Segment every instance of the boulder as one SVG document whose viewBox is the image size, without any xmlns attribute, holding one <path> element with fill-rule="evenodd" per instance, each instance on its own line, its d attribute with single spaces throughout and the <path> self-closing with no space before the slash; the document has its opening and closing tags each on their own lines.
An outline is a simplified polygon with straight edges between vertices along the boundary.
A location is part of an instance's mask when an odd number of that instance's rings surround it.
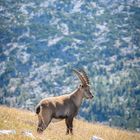
<svg viewBox="0 0 140 140">
<path fill-rule="evenodd" d="M 14 130 L 0 130 L 0 135 L 4 135 L 7 134 L 5 135 L 12 134 L 16 134 L 16 131 Z"/>
<path fill-rule="evenodd" d="M 90 139 L 93 140 L 104 140 L 102 138 L 95 136 L 94 136 Z"/>
</svg>

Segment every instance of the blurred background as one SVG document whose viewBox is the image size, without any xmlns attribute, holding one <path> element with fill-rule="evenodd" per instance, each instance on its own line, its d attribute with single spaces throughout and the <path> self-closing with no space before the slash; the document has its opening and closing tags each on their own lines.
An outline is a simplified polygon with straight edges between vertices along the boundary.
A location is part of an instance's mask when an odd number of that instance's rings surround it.
<svg viewBox="0 0 140 140">
<path fill-rule="evenodd" d="M 80 82 L 72 72 L 72 68 L 84 68 L 88 74 L 91 84 L 91 88 L 95 96 L 94 100 L 90 101 L 85 100 L 82 105 L 78 117 L 91 122 L 102 122 L 102 123 L 131 130 L 140 131 L 140 0 L 58 0 L 0 0 L 0 104 L 18 108 L 22 108 L 34 111 L 35 106 L 42 98 L 60 95 L 71 92 L 77 87 Z"/>
</svg>

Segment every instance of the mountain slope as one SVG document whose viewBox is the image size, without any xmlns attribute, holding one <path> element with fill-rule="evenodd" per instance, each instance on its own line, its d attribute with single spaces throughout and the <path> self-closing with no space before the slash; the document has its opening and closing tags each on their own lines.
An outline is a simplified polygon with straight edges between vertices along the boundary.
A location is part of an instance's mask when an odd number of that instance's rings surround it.
<svg viewBox="0 0 140 140">
<path fill-rule="evenodd" d="M 17 134 L 9 135 L 0 135 L 0 139 L 9 140 L 21 140 L 19 139 L 26 140 L 31 138 L 26 137 L 21 134 L 24 131 L 31 131 L 33 134 L 37 139 L 46 140 L 71 140 L 90 140 L 93 135 L 95 135 L 104 139 L 105 140 L 139 140 L 140 138 L 140 134 L 132 132 L 126 131 L 120 129 L 112 128 L 98 124 L 92 124 L 79 120 L 75 119 L 74 122 L 74 134 L 73 136 L 69 136 L 65 135 L 65 125 L 64 121 L 62 121 L 55 123 L 51 123 L 47 129 L 43 134 L 44 135 L 39 135 L 36 133 L 37 115 L 36 117 L 34 113 L 28 111 L 16 109 L 14 108 L 9 108 L 1 106 L 0 107 L 0 111 L 1 109 L 0 116 L 0 130 L 16 130 Z"/>
<path fill-rule="evenodd" d="M 85 68 L 90 78 L 91 84 L 91 88 L 95 96 L 94 100 L 92 102 L 84 101 L 79 113 L 79 116 L 89 121 L 97 121 L 107 123 L 111 125 L 139 131 L 140 129 L 140 46 L 140 4 L 139 0 L 68 0 L 46 0 L 20 0 L 16 1 L 12 0 L 1 0 L 0 3 L 0 59 L 0 104 L 5 104 L 12 107 L 27 108 L 25 109 L 33 110 L 35 105 L 43 98 L 51 96 L 61 95 L 65 93 L 69 93 L 77 87 L 80 82 L 72 74 L 72 68 Z"/>
</svg>

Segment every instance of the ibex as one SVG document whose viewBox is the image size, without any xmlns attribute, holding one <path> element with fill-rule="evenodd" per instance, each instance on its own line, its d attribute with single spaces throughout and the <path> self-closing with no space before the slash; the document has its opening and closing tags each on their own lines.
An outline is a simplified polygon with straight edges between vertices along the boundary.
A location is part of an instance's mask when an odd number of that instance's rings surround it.
<svg viewBox="0 0 140 140">
<path fill-rule="evenodd" d="M 49 97 L 42 100 L 40 102 L 37 106 L 36 109 L 36 113 L 38 116 L 38 123 L 37 132 L 40 133 L 44 131 L 47 127 L 53 118 L 56 119 L 65 119 L 66 127 L 67 127 L 66 134 L 70 134 L 69 133 L 73 134 L 73 119 L 77 114 L 83 99 L 84 98 L 92 99 L 93 97 L 93 96 L 90 90 L 89 80 L 87 75 L 85 71 L 83 70 L 79 71 L 74 69 L 73 71 L 74 71 L 81 81 L 82 84 L 74 91 L 72 93 L 63 95 L 61 96 L 53 97 Z"/>
</svg>

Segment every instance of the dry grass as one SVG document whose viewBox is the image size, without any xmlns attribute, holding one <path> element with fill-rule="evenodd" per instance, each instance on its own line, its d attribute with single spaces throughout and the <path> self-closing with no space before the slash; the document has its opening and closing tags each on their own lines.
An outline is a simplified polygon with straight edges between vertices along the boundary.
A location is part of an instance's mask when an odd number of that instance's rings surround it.
<svg viewBox="0 0 140 140">
<path fill-rule="evenodd" d="M 98 136 L 104 139 L 105 140 L 140 140 L 140 134 L 132 132 L 126 131 L 108 127 L 109 126 L 105 126 L 98 124 L 92 124 L 78 120 L 75 119 L 74 122 L 74 134 L 73 136 L 69 135 L 65 135 L 65 125 L 64 121 L 61 121 L 57 123 L 51 123 L 47 129 L 42 135 L 38 135 L 36 132 L 37 116 L 33 113 L 28 111 L 11 108 L 0 106 L 0 130 L 5 129 L 10 130 L 8 129 L 16 130 L 17 134 L 10 135 L 6 135 L 0 136 L 0 140 L 30 140 L 30 138 L 28 138 L 22 135 L 21 132 L 24 131 L 31 131 L 36 138 L 36 139 L 41 140 L 91 140 L 91 137 L 94 135 Z"/>
</svg>

